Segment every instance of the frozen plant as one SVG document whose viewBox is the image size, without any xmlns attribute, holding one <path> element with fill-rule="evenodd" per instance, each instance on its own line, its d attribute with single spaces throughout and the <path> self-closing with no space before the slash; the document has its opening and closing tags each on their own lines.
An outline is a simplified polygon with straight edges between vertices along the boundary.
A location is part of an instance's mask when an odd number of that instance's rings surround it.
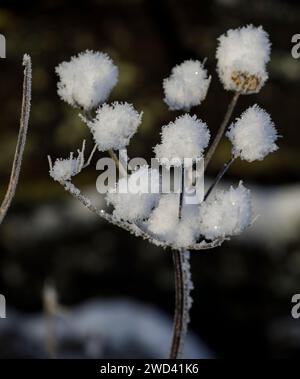
<svg viewBox="0 0 300 379">
<path fill-rule="evenodd" d="M 154 148 L 155 157 L 164 170 L 169 170 L 173 167 L 181 171 L 181 190 L 165 193 L 162 189 L 162 177 L 157 169 L 142 165 L 136 169 L 123 164 L 127 161 L 127 146 L 141 122 L 141 113 L 136 111 L 130 103 L 104 103 L 111 88 L 116 84 L 117 70 L 107 56 L 101 53 L 86 52 L 66 63 L 58 66 L 57 72 L 60 76 L 59 95 L 72 105 L 81 105 L 83 114 L 79 115 L 94 136 L 95 146 L 86 162 L 84 156 L 84 145 L 77 158 L 72 155 L 66 160 L 56 160 L 53 166 L 50 158 L 50 176 L 64 187 L 67 191 L 95 214 L 135 235 L 163 248 L 170 248 L 173 254 L 176 296 L 174 327 L 170 358 L 180 358 L 189 317 L 188 312 L 192 302 L 190 291 L 193 287 L 191 280 L 189 259 L 190 251 L 210 249 L 220 245 L 227 239 L 240 233 L 252 224 L 254 218 L 250 191 L 241 183 L 235 188 L 214 192 L 215 187 L 234 161 L 239 158 L 249 161 L 260 160 L 277 149 L 276 142 L 278 135 L 268 113 L 256 105 L 249 108 L 229 128 L 226 135 L 232 143 L 232 154 L 202 198 L 195 204 L 190 204 L 187 200 L 188 191 L 193 187 L 193 177 L 199 175 L 196 163 L 200 159 L 204 159 L 204 173 L 228 125 L 239 95 L 259 92 L 267 78 L 266 64 L 270 54 L 270 44 L 267 34 L 262 27 L 249 26 L 230 31 L 218 39 L 217 58 L 217 71 L 225 89 L 235 91 L 220 127 L 209 146 L 210 132 L 206 123 L 192 114 L 184 113 L 161 128 L 161 141 Z M 202 102 L 206 96 L 211 79 L 200 62 L 190 60 L 174 67 L 170 77 L 163 81 L 165 100 L 170 109 L 186 111 Z M 119 179 L 107 191 L 105 199 L 112 208 L 111 212 L 95 207 L 72 182 L 72 178 L 88 166 L 96 150 L 108 153 L 113 159 L 119 171 Z"/>
</svg>

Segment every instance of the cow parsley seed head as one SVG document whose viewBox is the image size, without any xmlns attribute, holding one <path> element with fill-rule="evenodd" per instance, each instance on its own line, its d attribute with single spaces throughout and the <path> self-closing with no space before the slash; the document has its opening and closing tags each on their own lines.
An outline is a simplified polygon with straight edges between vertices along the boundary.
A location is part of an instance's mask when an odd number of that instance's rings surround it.
<svg viewBox="0 0 300 379">
<path fill-rule="evenodd" d="M 221 237 L 231 236 L 240 234 L 241 232 L 251 224 L 253 218 L 251 196 L 250 191 L 243 186 L 241 182 L 237 188 L 232 187 L 227 191 L 218 191 L 216 194 L 200 205 L 200 228 L 201 234 L 205 236 L 205 238 L 212 240 Z"/>
<path fill-rule="evenodd" d="M 210 133 L 206 124 L 194 116 L 190 116 L 188 113 L 179 117 L 174 121 L 163 127 L 161 133 L 161 143 L 155 146 L 154 150 L 157 159 L 159 159 L 162 164 L 166 164 L 168 167 L 168 161 L 176 159 L 177 161 L 173 166 L 178 166 L 183 164 L 184 158 L 189 158 L 195 160 L 202 157 L 203 151 L 207 146 L 210 138 Z"/>
<path fill-rule="evenodd" d="M 164 100 L 171 110 L 179 110 L 181 109 L 188 110 L 193 106 L 198 105 L 205 99 L 211 78 L 207 76 L 207 71 L 201 62 L 196 60 L 188 60 L 176 66 L 172 69 L 171 76 L 163 80 L 163 85 L 165 96 Z"/>
<path fill-rule="evenodd" d="M 181 219 L 179 219 L 179 195 L 177 194 L 172 193 L 168 194 L 162 195 L 157 206 L 153 211 L 148 219 L 147 224 L 149 231 L 165 241 L 171 242 L 172 243 L 179 247 L 186 247 L 192 245 L 196 240 L 199 233 L 197 207 L 189 206 L 183 206 Z"/>
<path fill-rule="evenodd" d="M 125 148 L 136 131 L 141 122 L 142 117 L 142 113 L 138 113 L 131 104 L 114 102 L 112 105 L 104 104 L 96 110 L 96 117 L 91 121 L 84 118 L 82 119 L 86 122 L 92 133 L 95 141 L 98 147 L 99 151 L 105 151 L 111 149 L 119 150 Z"/>
<path fill-rule="evenodd" d="M 161 197 L 157 207 L 153 210 L 147 223 L 150 231 L 160 237 L 166 240 L 172 240 L 174 239 L 173 235 L 178 225 L 179 198 L 178 194 L 170 193 L 171 194 L 166 194 Z"/>
<path fill-rule="evenodd" d="M 53 167 L 51 167 L 49 172 L 51 177 L 55 180 L 59 182 L 62 182 L 70 180 L 72 176 L 74 176 L 78 174 L 80 170 L 80 157 L 76 158 L 73 158 L 72 156 L 68 159 L 56 159 L 55 163 L 54 163 Z"/>
<path fill-rule="evenodd" d="M 106 200 L 108 204 L 112 204 L 114 208 L 113 215 L 119 219 L 130 221 L 135 221 L 145 219 L 147 219 L 153 209 L 157 204 L 160 198 L 159 189 L 159 171 L 155 169 L 151 169 L 146 166 L 143 166 L 134 172 L 133 174 L 128 177 L 124 177 L 120 179 L 115 187 L 108 191 L 106 195 Z"/>
<path fill-rule="evenodd" d="M 81 107 L 85 110 L 89 110 L 95 108 L 107 99 L 111 91 L 117 83 L 118 77 L 118 69 L 111 60 L 108 55 L 100 52 L 95 52 L 87 50 L 75 56 L 73 56 L 69 62 L 63 62 L 56 67 L 56 72 L 61 80 L 58 83 L 58 93 L 62 100 L 75 107 Z"/>
<path fill-rule="evenodd" d="M 277 132 L 271 119 L 269 114 L 257 105 L 254 105 L 246 110 L 236 122 L 232 124 L 226 134 L 232 143 L 233 147 L 232 152 L 234 156 L 237 156 L 246 161 L 251 162 L 255 160 L 262 160 L 270 153 L 278 149 L 278 147 L 275 142 L 277 140 L 278 136 Z"/>
<path fill-rule="evenodd" d="M 226 90 L 240 91 L 244 94 L 258 93 L 266 81 L 268 77 L 265 64 L 269 63 L 271 46 L 268 34 L 264 31 L 262 27 L 255 27 L 249 24 L 248 26 L 236 29 L 229 29 L 226 34 L 222 35 L 218 38 L 219 43 L 216 54 L 217 62 L 217 69 L 220 79 Z"/>
</svg>

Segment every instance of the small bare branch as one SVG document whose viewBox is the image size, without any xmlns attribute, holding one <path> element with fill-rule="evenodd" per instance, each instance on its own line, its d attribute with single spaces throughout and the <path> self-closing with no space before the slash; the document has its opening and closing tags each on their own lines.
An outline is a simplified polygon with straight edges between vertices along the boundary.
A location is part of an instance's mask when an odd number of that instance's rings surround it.
<svg viewBox="0 0 300 379">
<path fill-rule="evenodd" d="M 0 224 L 1 224 L 5 216 L 15 194 L 18 182 L 26 140 L 27 133 L 30 113 L 31 93 L 32 72 L 31 59 L 29 55 L 25 54 L 23 58 L 24 72 L 23 91 L 21 112 L 19 132 L 15 154 L 8 187 L 3 201 L 0 207 Z"/>
</svg>

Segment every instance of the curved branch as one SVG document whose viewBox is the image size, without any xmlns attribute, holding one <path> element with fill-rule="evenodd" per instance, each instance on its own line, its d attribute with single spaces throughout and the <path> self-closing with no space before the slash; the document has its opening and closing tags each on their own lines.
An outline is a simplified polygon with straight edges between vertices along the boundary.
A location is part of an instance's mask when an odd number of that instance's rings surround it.
<svg viewBox="0 0 300 379">
<path fill-rule="evenodd" d="M 19 132 L 18 137 L 16 149 L 8 187 L 3 201 L 0 207 L 0 224 L 1 224 L 5 216 L 15 194 L 18 182 L 22 161 L 25 146 L 28 127 L 30 111 L 31 93 L 32 70 L 31 63 L 31 59 L 29 55 L 25 54 L 23 58 L 23 64 L 25 67 L 24 72 L 23 91 L 21 112 Z"/>
<path fill-rule="evenodd" d="M 138 225 L 117 219 L 115 216 L 108 213 L 102 209 L 99 209 L 95 206 L 92 203 L 88 198 L 84 196 L 78 188 L 70 181 L 60 182 L 60 183 L 65 189 L 68 192 L 75 198 L 79 201 L 87 208 L 92 212 L 98 216 L 104 219 L 110 223 L 119 227 L 138 237 L 140 237 L 159 247 L 166 248 L 170 248 L 174 250 L 181 250 L 181 247 L 158 239 L 153 235 L 142 229 Z M 221 238 L 208 243 L 209 242 L 204 241 L 187 247 L 188 250 L 204 250 L 213 248 L 221 245 L 226 238 Z"/>
</svg>

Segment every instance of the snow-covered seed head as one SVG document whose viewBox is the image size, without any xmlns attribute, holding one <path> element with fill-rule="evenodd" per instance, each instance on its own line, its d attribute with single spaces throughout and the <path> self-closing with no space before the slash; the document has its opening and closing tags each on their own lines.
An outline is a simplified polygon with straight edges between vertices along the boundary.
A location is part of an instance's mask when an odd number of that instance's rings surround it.
<svg viewBox="0 0 300 379">
<path fill-rule="evenodd" d="M 232 124 L 226 134 L 232 143 L 233 146 L 232 151 L 233 156 L 238 157 L 249 162 L 256 160 L 262 160 L 270 153 L 278 149 L 278 147 L 275 142 L 278 137 L 278 135 L 270 116 L 265 110 L 261 109 L 258 105 L 254 105 L 246 110 L 236 122 Z"/>
<path fill-rule="evenodd" d="M 100 52 L 95 52 L 87 50 L 75 56 L 73 56 L 69 62 L 63 62 L 56 67 L 56 72 L 58 75 L 60 80 L 58 83 L 58 93 L 62 100 L 75 107 L 81 107 L 85 110 L 91 110 L 106 101 L 111 91 L 117 83 L 118 77 L 118 69 L 111 60 L 108 55 Z"/>
<path fill-rule="evenodd" d="M 200 205 L 200 233 L 207 239 L 213 240 L 217 238 L 222 237 L 237 235 L 239 234 L 251 224 L 253 217 L 251 195 L 250 191 L 243 186 L 241 182 L 237 188 L 230 187 L 229 191 L 217 191 L 216 194 Z"/>
<path fill-rule="evenodd" d="M 159 189 L 159 171 L 155 169 L 151 169 L 146 166 L 143 166 L 128 177 L 124 177 L 119 180 L 116 186 L 107 192 L 106 197 L 107 204 L 112 204 L 114 208 L 113 215 L 118 219 L 132 222 L 148 218 L 152 210 L 157 204 L 160 198 Z"/>
<path fill-rule="evenodd" d="M 270 57 L 271 46 L 268 34 L 264 31 L 262 27 L 255 27 L 249 24 L 248 26 L 236 29 L 229 29 L 226 34 L 222 35 L 218 38 L 219 43 L 216 54 L 217 62 L 217 69 L 220 79 L 226 90 L 240 91 L 243 94 L 258 93 L 268 78 L 268 74 L 266 70 L 266 65 L 269 61 Z"/>
<path fill-rule="evenodd" d="M 54 163 L 53 167 L 51 167 L 49 172 L 51 177 L 55 180 L 59 182 L 64 182 L 70 180 L 72 176 L 74 176 L 78 174 L 81 168 L 80 161 L 80 157 L 76 158 L 73 158 L 72 156 L 68 159 L 56 159 L 55 163 Z"/>
<path fill-rule="evenodd" d="M 105 151 L 111 149 L 119 150 L 125 148 L 136 131 L 141 122 L 142 117 L 142 113 L 138 113 L 131 104 L 114 102 L 112 105 L 104 104 L 96 110 L 96 117 L 92 120 L 88 120 L 83 117 L 83 120 L 86 122 L 92 133 L 96 144 L 97 144 L 99 151 Z"/>
<path fill-rule="evenodd" d="M 170 77 L 163 80 L 163 85 L 165 96 L 164 100 L 171 110 L 178 110 L 183 109 L 188 111 L 193 106 L 198 105 L 205 99 L 210 82 L 211 77 L 207 77 L 207 71 L 201 62 L 196 60 L 188 60 L 173 68 Z"/>
<path fill-rule="evenodd" d="M 161 143 L 155 146 L 154 150 L 157 159 L 168 167 L 170 165 L 170 161 L 173 161 L 172 165 L 179 166 L 183 164 L 184 158 L 188 158 L 191 160 L 195 160 L 202 157 L 204 149 L 207 147 L 210 137 L 210 133 L 206 124 L 194 116 L 190 116 L 189 114 L 185 114 L 185 115 L 178 117 L 175 121 L 163 126 L 161 133 Z"/>
<path fill-rule="evenodd" d="M 199 234 L 197 207 L 190 206 L 184 206 L 182 210 L 182 215 L 181 219 L 178 218 L 179 206 L 179 194 L 171 193 L 162 195 L 157 206 L 151 214 L 147 222 L 147 225 L 150 232 L 158 236 L 159 238 L 172 243 L 179 247 L 186 247 L 191 245 L 196 242 L 197 237 Z"/>
</svg>

